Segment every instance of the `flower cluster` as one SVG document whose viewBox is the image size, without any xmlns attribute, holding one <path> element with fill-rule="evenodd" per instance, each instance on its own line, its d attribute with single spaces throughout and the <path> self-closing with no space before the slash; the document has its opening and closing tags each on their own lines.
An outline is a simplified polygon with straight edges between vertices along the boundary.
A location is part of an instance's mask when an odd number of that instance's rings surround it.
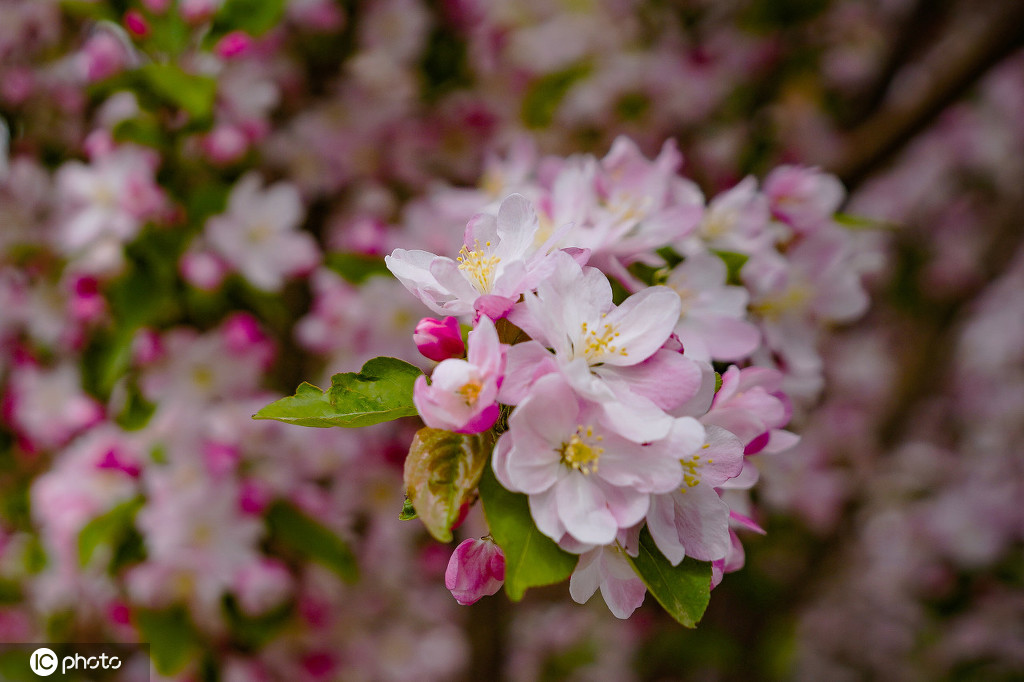
<svg viewBox="0 0 1024 682">
<path fill-rule="evenodd" d="M 631 568 L 644 527 L 667 563 L 678 567 L 685 557 L 712 564 L 711 583 L 744 564 L 737 529 L 760 531 L 742 494 L 759 478 L 750 457 L 789 449 L 798 439 L 785 429 L 793 410 L 784 384 L 816 384 L 821 364 L 814 352 L 816 331 L 823 323 L 848 320 L 862 313 L 867 302 L 846 232 L 832 220 L 844 193 L 836 179 L 815 169 L 784 165 L 769 175 L 761 189 L 752 177 L 706 202 L 696 185 L 679 174 L 682 158 L 670 142 L 653 161 L 646 159 L 629 139 L 619 138 L 605 157 L 540 158 L 532 169 L 495 161 L 491 177 L 516 177 L 508 195 L 488 202 L 469 221 L 456 259 L 420 250 L 397 249 L 385 259 L 391 272 L 429 308 L 447 318 L 421 320 L 415 339 L 423 355 L 439 362 L 430 376 L 417 378 L 412 399 L 426 427 L 463 434 L 489 434 L 494 445 L 487 464 L 503 489 L 526 497 L 533 525 L 563 551 L 581 556 L 570 581 L 572 598 L 584 603 L 599 587 L 613 614 L 625 619 L 645 598 L 644 576 Z M 469 539 L 451 559 L 449 585 L 461 604 L 495 592 L 503 571 L 493 570 L 494 544 Z M 459 321 L 472 325 L 464 349 Z"/>
</svg>

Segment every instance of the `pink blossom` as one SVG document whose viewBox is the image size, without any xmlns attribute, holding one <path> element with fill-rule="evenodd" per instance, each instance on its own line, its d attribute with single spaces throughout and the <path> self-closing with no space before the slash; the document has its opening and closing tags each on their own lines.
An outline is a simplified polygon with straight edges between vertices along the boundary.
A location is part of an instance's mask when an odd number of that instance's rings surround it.
<svg viewBox="0 0 1024 682">
<path fill-rule="evenodd" d="M 626 558 L 622 549 L 615 545 L 594 548 L 581 555 L 579 562 L 570 579 L 570 594 L 574 601 L 581 604 L 586 603 L 599 588 L 606 603 L 613 614 L 620 619 L 628 618 L 636 608 L 643 603 L 646 593 L 646 588 Z"/>
<path fill-rule="evenodd" d="M 722 384 L 712 403 L 711 408 L 700 420 L 706 425 L 715 425 L 726 429 L 740 439 L 746 449 L 746 454 L 754 454 L 766 449 L 770 452 L 786 449 L 798 442 L 795 435 L 782 429 L 789 421 L 792 411 L 789 400 L 781 388 L 783 374 L 777 370 L 761 367 L 748 367 L 741 370 L 735 366 L 730 366 L 722 376 Z"/>
<path fill-rule="evenodd" d="M 708 205 L 697 233 L 702 244 L 699 249 L 711 248 L 748 254 L 760 252 L 771 244 L 772 237 L 768 230 L 768 224 L 771 217 L 767 200 L 758 190 L 756 180 L 752 177 L 747 177 L 737 185 L 713 198 Z M 684 251 L 692 252 L 692 247 Z"/>
<path fill-rule="evenodd" d="M 749 355 L 759 346 L 760 334 L 756 327 L 746 319 L 746 306 L 749 295 L 743 287 L 726 285 L 727 269 L 721 258 L 708 254 L 696 253 L 689 256 L 670 273 L 666 285 L 678 294 L 682 302 L 682 313 L 675 330 L 683 344 L 687 355 L 697 360 L 737 360 Z"/>
<path fill-rule="evenodd" d="M 589 545 L 600 545 L 612 542 L 619 530 L 633 526 L 643 519 L 649 508 L 649 493 L 666 493 L 677 487 L 684 479 L 679 457 L 696 451 L 704 439 L 703 427 L 690 417 L 672 420 L 667 438 L 644 446 L 623 438 L 608 423 L 607 412 L 598 405 L 580 400 L 559 373 L 542 376 L 510 417 L 508 431 L 500 437 L 494 456 L 494 471 L 499 480 L 507 489 L 528 494 L 531 513 L 540 531 L 558 542 L 568 533 L 570 540 Z"/>
<path fill-rule="evenodd" d="M 31 364 L 23 364 L 12 371 L 4 400 L 4 415 L 19 434 L 33 447 L 41 449 L 53 449 L 63 445 L 79 432 L 101 420 L 103 416 L 103 409 L 95 400 L 82 391 L 80 375 L 75 365 L 64 364 L 52 369 L 44 369 Z"/>
<path fill-rule="evenodd" d="M 421 354 L 428 358 L 439 362 L 451 358 L 461 357 L 465 352 L 465 346 L 462 339 L 459 323 L 457 318 L 449 316 L 442 321 L 431 318 L 423 318 L 417 325 L 414 331 L 413 340 Z"/>
<path fill-rule="evenodd" d="M 472 219 L 466 227 L 464 244 L 457 261 L 427 252 L 397 249 L 385 259 L 389 269 L 409 290 L 434 311 L 441 314 L 464 315 L 477 312 L 486 307 L 488 316 L 495 318 L 503 317 L 523 293 L 532 289 L 554 269 L 555 262 L 551 253 L 552 239 L 538 246 L 535 239 L 539 228 L 537 215 L 529 201 L 521 195 L 513 194 L 502 201 L 496 216 L 481 214 Z"/>
<path fill-rule="evenodd" d="M 784 165 L 775 169 L 765 178 L 763 190 L 770 203 L 772 213 L 775 218 L 786 223 L 800 233 L 809 233 L 831 223 L 833 215 L 839 208 L 845 196 L 845 191 L 840 181 L 834 176 L 823 172 L 816 168 Z"/>
<path fill-rule="evenodd" d="M 118 244 L 129 241 L 135 237 L 145 220 L 153 217 L 165 206 L 164 194 L 154 179 L 158 159 L 151 151 L 129 145 L 122 145 L 97 158 L 89 166 L 76 161 L 67 162 L 58 171 L 56 177 L 57 189 L 61 200 L 62 218 L 59 222 L 57 239 L 61 249 L 70 255 L 100 245 L 105 240 L 112 239 Z"/>
<path fill-rule="evenodd" d="M 280 560 L 261 558 L 241 567 L 235 575 L 233 591 L 243 612 L 250 617 L 256 617 L 264 614 L 276 607 L 289 597 L 293 586 L 292 576 L 285 565 Z"/>
<path fill-rule="evenodd" d="M 606 405 L 606 419 L 622 435 L 639 443 L 664 438 L 673 420 L 663 411 L 674 409 L 698 392 L 702 374 L 694 362 L 674 351 L 663 348 L 680 316 L 681 302 L 679 296 L 667 287 L 650 287 L 626 299 L 620 306 L 613 305 L 611 287 L 604 273 L 594 268 L 581 268 L 568 254 L 559 254 L 558 268 L 516 307 L 510 318 L 534 340 L 512 346 L 509 353 L 508 381 L 503 387 L 501 401 L 512 405 L 522 400 L 535 378 L 556 369 L 582 398 Z"/>
<path fill-rule="evenodd" d="M 469 335 L 467 360 L 451 358 L 443 361 L 435 368 L 429 385 L 425 376 L 418 377 L 414 387 L 414 402 L 421 417 L 428 426 L 463 433 L 479 433 L 490 428 L 498 417 L 497 393 L 504 374 L 506 345 L 500 343 L 494 326 L 489 318 L 482 317 L 477 326 Z"/>
<path fill-rule="evenodd" d="M 715 426 L 707 426 L 707 442 L 697 452 L 681 457 L 684 474 L 682 487 L 668 494 L 652 496 L 650 511 L 647 518 L 647 525 L 657 546 L 674 566 L 686 556 L 691 556 L 701 561 L 712 561 L 724 558 L 729 550 L 729 508 L 715 489 L 741 472 L 744 463 L 742 442 L 726 430 Z"/>
<path fill-rule="evenodd" d="M 104 30 L 98 30 L 87 40 L 78 56 L 78 66 L 84 78 L 89 82 L 99 81 L 114 75 L 122 70 L 134 61 L 134 53 L 126 36 L 118 30 L 119 35 L 114 33 L 114 29 L 108 27 Z"/>
<path fill-rule="evenodd" d="M 208 219 L 206 226 L 206 235 L 211 248 L 226 262 L 236 269 L 255 287 L 269 291 L 277 291 L 283 286 L 285 278 L 307 272 L 314 268 L 320 259 L 319 250 L 311 235 L 298 230 L 304 211 L 300 197 L 294 186 L 282 182 L 261 190 L 262 183 L 257 173 L 248 173 L 239 180 L 229 195 L 226 212 Z"/>
<path fill-rule="evenodd" d="M 460 543 L 451 556 L 445 574 L 445 585 L 452 593 L 458 603 L 462 605 L 471 605 L 483 597 L 495 594 L 503 584 L 505 575 L 505 558 L 501 548 L 488 537 L 481 539 L 470 538 Z"/>
</svg>

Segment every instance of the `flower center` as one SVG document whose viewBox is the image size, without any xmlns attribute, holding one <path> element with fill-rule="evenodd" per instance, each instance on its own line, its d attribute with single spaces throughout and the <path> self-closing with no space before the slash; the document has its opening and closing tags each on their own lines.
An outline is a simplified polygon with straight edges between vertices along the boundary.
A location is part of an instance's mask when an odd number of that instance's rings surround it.
<svg viewBox="0 0 1024 682">
<path fill-rule="evenodd" d="M 603 440 L 602 436 L 594 436 L 593 428 L 589 426 L 579 425 L 568 442 L 562 444 L 561 451 L 562 462 L 567 466 L 586 475 L 597 471 L 599 459 L 604 449 L 591 443 Z"/>
<path fill-rule="evenodd" d="M 501 260 L 498 256 L 490 255 L 483 249 L 477 248 L 471 252 L 465 244 L 460 251 L 457 260 L 459 264 L 458 268 L 465 272 L 473 286 L 481 293 L 489 293 L 492 287 L 496 267 Z M 491 243 L 487 242 L 484 247 L 490 247 Z"/>
<path fill-rule="evenodd" d="M 695 454 L 687 458 L 680 459 L 684 472 L 683 479 L 685 487 L 681 488 L 681 492 L 685 493 L 688 488 L 692 488 L 700 484 L 701 480 L 700 470 L 704 463 L 713 464 L 713 460 L 709 459 L 703 460 L 699 454 Z M 702 449 L 710 448 L 708 444 L 703 444 Z"/>
<path fill-rule="evenodd" d="M 601 356 L 617 354 L 624 356 L 628 355 L 626 348 L 615 343 L 615 339 L 621 335 L 615 326 L 609 323 L 598 324 L 593 328 L 589 326 L 587 322 L 582 322 L 581 327 L 581 335 L 583 343 L 583 354 L 590 363 L 598 362 Z M 603 319 L 607 314 L 602 314 Z"/>
<path fill-rule="evenodd" d="M 807 285 L 800 283 L 793 283 L 780 293 L 776 295 L 767 297 L 751 306 L 753 311 L 765 318 L 774 321 L 788 313 L 801 310 L 806 307 L 812 296 L 812 291 Z"/>
<path fill-rule="evenodd" d="M 707 213 L 700 227 L 700 230 L 703 236 L 708 239 L 714 239 L 725 236 L 734 230 L 739 218 L 739 213 L 735 208 L 729 207 L 717 207 Z"/>
<path fill-rule="evenodd" d="M 473 406 L 477 401 L 482 389 L 482 384 L 478 381 L 474 380 L 466 383 L 456 391 L 463 397 L 466 406 Z"/>
</svg>

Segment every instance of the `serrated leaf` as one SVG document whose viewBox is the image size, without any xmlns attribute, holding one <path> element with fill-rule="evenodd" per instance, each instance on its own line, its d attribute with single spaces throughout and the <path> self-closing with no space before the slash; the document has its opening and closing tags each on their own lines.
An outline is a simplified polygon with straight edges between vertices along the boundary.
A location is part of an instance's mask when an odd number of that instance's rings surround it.
<svg viewBox="0 0 1024 682">
<path fill-rule="evenodd" d="M 196 656 L 200 645 L 200 637 L 183 606 L 165 610 L 141 610 L 135 613 L 135 620 L 144 641 L 150 644 L 150 653 L 154 667 L 160 675 L 169 676 L 177 674 Z"/>
<path fill-rule="evenodd" d="M 506 559 L 505 592 L 512 601 L 520 601 L 528 588 L 559 583 L 569 577 L 578 562 L 578 556 L 565 552 L 553 541 L 538 530 L 530 514 L 527 496 L 506 490 L 496 479 L 489 465 L 485 470 L 480 482 L 479 490 L 491 536 L 503 551 Z"/>
<path fill-rule="evenodd" d="M 270 419 L 298 425 L 322 428 L 331 427 L 362 427 L 417 414 L 412 398 L 414 381 L 422 372 L 415 366 L 395 358 L 380 357 L 368 360 L 359 373 L 337 374 L 333 376 L 331 388 L 325 391 L 307 382 L 300 385 L 293 396 L 283 398 L 266 406 L 254 415 L 253 419 Z"/>
<path fill-rule="evenodd" d="M 107 512 L 93 519 L 83 527 L 78 536 L 78 556 L 80 566 L 84 567 L 89 564 L 99 547 L 103 545 L 109 546 L 113 551 L 129 534 L 133 526 L 135 515 L 142 506 L 144 501 L 140 498 L 133 498 L 114 507 Z"/>
<path fill-rule="evenodd" d="M 217 88 L 216 80 L 208 76 L 191 74 L 171 63 L 150 63 L 139 68 L 137 72 L 139 76 L 150 90 L 164 100 L 182 109 L 195 119 L 205 119 L 211 116 Z"/>
<path fill-rule="evenodd" d="M 404 465 L 404 481 L 407 495 L 416 513 L 432 536 L 441 542 L 450 542 L 452 538 L 451 528 L 458 519 L 463 505 L 470 503 L 484 468 L 489 458 L 481 436 L 462 434 L 426 427 L 416 433 Z"/>
<path fill-rule="evenodd" d="M 356 559 L 346 543 L 335 533 L 290 503 L 278 501 L 271 506 L 266 516 L 266 520 L 273 539 L 296 553 L 321 564 L 332 570 L 348 583 L 358 581 L 358 568 Z"/>
<path fill-rule="evenodd" d="M 641 532 L 638 557 L 626 557 L 651 594 L 676 621 L 688 628 L 694 628 L 702 617 L 710 600 L 711 564 L 687 557 L 677 566 L 673 566 L 657 547 L 646 526 Z"/>
</svg>

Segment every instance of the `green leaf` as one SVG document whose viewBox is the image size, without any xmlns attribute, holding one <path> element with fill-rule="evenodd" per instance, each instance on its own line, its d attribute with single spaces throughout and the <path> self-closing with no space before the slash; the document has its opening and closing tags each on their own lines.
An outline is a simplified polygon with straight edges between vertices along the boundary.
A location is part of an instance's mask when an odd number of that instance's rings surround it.
<svg viewBox="0 0 1024 682">
<path fill-rule="evenodd" d="M 851 214 L 841 213 L 836 213 L 833 217 L 836 223 L 846 228 L 853 230 L 893 230 L 898 229 L 899 225 L 893 222 L 875 219 Z"/>
<path fill-rule="evenodd" d="M 452 538 L 451 528 L 458 519 L 463 505 L 471 502 L 489 455 L 481 436 L 461 434 L 425 427 L 416 433 L 405 461 L 404 478 L 406 493 L 416 513 L 432 536 L 440 542 L 450 542 Z"/>
<path fill-rule="evenodd" d="M 200 644 L 200 637 L 183 607 L 177 607 L 165 610 L 140 610 L 135 613 L 136 623 L 141 633 L 143 641 L 150 644 L 150 653 L 154 667 L 160 675 L 169 676 L 177 674 L 197 655 Z"/>
<path fill-rule="evenodd" d="M 625 555 L 649 591 L 673 618 L 685 627 L 694 628 L 703 616 L 710 599 L 711 563 L 699 562 L 687 556 L 678 566 L 673 566 L 657 547 L 646 526 L 640 534 L 639 555 L 635 558 Z"/>
<path fill-rule="evenodd" d="M 270 506 L 266 519 L 271 535 L 275 541 L 287 547 L 297 554 L 322 564 L 336 573 L 345 581 L 351 583 L 358 580 L 358 568 L 355 557 L 345 542 L 332 531 L 290 503 L 279 501 Z"/>
<path fill-rule="evenodd" d="M 412 398 L 414 382 L 422 373 L 417 367 L 405 362 L 391 357 L 378 357 L 368 361 L 358 373 L 335 374 L 332 378 L 332 386 L 326 392 L 307 382 L 299 386 L 294 396 L 283 398 L 268 405 L 254 415 L 253 419 L 270 419 L 299 425 L 324 428 L 333 426 L 348 427 L 362 427 L 417 414 Z"/>
<path fill-rule="evenodd" d="M 718 250 L 711 251 L 723 260 L 727 268 L 727 283 L 731 285 L 741 285 L 742 281 L 740 277 L 740 273 L 743 267 L 749 259 L 748 255 L 742 253 Z"/>
<path fill-rule="evenodd" d="M 521 114 L 524 123 L 531 128 L 542 128 L 550 125 L 560 104 L 574 83 L 587 75 L 590 71 L 590 65 L 581 63 L 560 71 L 545 75 L 534 83 L 525 94 L 523 100 Z"/>
<path fill-rule="evenodd" d="M 579 557 L 563 550 L 553 541 L 538 530 L 530 514 L 527 496 L 509 491 L 501 486 L 488 465 L 484 471 L 479 488 L 486 518 L 493 539 L 502 549 L 506 558 L 505 592 L 512 601 L 521 600 L 527 588 L 558 583 L 564 580 L 571 574 L 577 563 Z"/>
<path fill-rule="evenodd" d="M 217 88 L 216 81 L 211 77 L 187 73 L 176 65 L 167 63 L 149 63 L 138 69 L 138 74 L 148 88 L 162 99 L 182 109 L 195 119 L 205 119 L 211 117 Z"/>
<path fill-rule="evenodd" d="M 410 499 L 406 497 L 403 504 L 403 507 L 399 515 L 399 520 L 412 520 L 417 518 L 417 514 Z"/>
<path fill-rule="evenodd" d="M 227 0 L 216 17 L 215 32 L 228 32 L 234 30 L 241 30 L 254 36 L 261 36 L 279 23 L 284 13 L 285 0 Z"/>
<path fill-rule="evenodd" d="M 118 142 L 129 142 L 158 149 L 162 149 L 165 142 L 164 135 L 158 122 L 152 116 L 141 116 L 136 118 L 125 119 L 116 124 L 112 131 L 113 139 Z"/>
<path fill-rule="evenodd" d="M 382 258 L 356 253 L 333 253 L 327 256 L 326 265 L 353 284 L 360 284 L 372 276 L 389 274 L 386 264 Z"/>
<path fill-rule="evenodd" d="M 143 505 L 143 498 L 137 497 L 117 505 L 107 512 L 93 519 L 83 527 L 78 536 L 78 556 L 80 565 L 84 567 L 88 565 L 98 549 L 102 546 L 110 547 L 113 552 L 128 536 L 131 532 L 136 514 Z"/>
<path fill-rule="evenodd" d="M 250 616 L 243 612 L 239 606 L 235 597 L 229 596 L 224 599 L 224 614 L 233 640 L 245 647 L 257 649 L 266 646 L 271 640 L 280 635 L 282 630 L 290 624 L 295 612 L 295 605 L 287 601 L 266 613 L 255 616 Z"/>
</svg>

